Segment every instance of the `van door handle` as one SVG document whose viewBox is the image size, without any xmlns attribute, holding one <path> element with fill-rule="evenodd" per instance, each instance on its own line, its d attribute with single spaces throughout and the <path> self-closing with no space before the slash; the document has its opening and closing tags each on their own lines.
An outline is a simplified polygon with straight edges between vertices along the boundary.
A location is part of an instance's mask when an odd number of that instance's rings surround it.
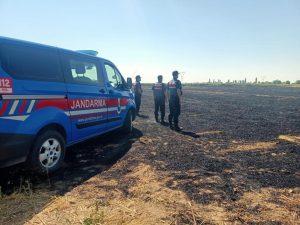
<svg viewBox="0 0 300 225">
<path fill-rule="evenodd" d="M 109 94 L 114 94 L 114 91 L 113 90 L 109 90 Z"/>
<path fill-rule="evenodd" d="M 100 89 L 99 92 L 104 94 L 105 92 L 105 90 L 104 89 Z"/>
</svg>

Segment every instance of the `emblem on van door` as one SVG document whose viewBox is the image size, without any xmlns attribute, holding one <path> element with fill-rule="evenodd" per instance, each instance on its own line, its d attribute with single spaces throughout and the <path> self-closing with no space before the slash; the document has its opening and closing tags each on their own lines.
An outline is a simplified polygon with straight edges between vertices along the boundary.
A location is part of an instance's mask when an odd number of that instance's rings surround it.
<svg viewBox="0 0 300 225">
<path fill-rule="evenodd" d="M 122 110 L 121 107 L 121 100 L 122 99 L 118 98 L 118 102 L 117 113 L 120 114 Z"/>
</svg>

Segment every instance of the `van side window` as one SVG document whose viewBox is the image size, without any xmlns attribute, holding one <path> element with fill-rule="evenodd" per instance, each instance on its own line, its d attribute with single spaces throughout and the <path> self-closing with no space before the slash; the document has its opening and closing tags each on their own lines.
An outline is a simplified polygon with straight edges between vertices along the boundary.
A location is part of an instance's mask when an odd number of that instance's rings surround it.
<svg viewBox="0 0 300 225">
<path fill-rule="evenodd" d="M 115 88 L 119 88 L 123 86 L 123 82 L 122 77 L 118 71 L 112 66 L 108 64 L 105 64 L 105 68 L 107 75 L 108 80 L 111 85 Z"/>
<path fill-rule="evenodd" d="M 95 85 L 102 85 L 104 84 L 103 80 L 101 76 L 99 76 L 99 72 L 97 67 L 97 63 L 87 58 L 79 57 L 65 56 L 64 64 L 65 64 L 66 79 L 68 83 L 86 84 Z"/>
<path fill-rule="evenodd" d="M 75 82 L 80 83 L 95 83 L 95 85 L 98 81 L 97 74 L 97 69 L 95 64 L 81 61 L 74 60 L 70 60 L 70 61 L 72 76 Z"/>
<path fill-rule="evenodd" d="M 17 79 L 28 79 L 35 80 L 50 81 L 63 82 L 63 78 L 60 65 L 58 53 L 57 53 L 56 49 L 40 48 L 29 46 L 7 44 L 0 46 L 0 55 L 2 67 L 8 74 Z"/>
</svg>

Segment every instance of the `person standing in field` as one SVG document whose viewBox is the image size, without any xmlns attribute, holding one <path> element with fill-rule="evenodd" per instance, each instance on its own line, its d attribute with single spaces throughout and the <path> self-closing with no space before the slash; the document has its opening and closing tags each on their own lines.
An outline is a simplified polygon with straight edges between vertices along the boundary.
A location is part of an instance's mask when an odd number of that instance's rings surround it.
<svg viewBox="0 0 300 225">
<path fill-rule="evenodd" d="M 165 102 L 167 98 L 166 86 L 163 82 L 163 77 L 164 76 L 160 75 L 157 77 L 158 81 L 152 86 L 154 101 L 155 105 L 155 109 L 154 113 L 156 122 L 159 122 L 157 123 L 161 122 L 162 125 L 165 125 L 164 116 L 165 118 Z M 159 121 L 159 117 L 158 113 L 160 110 L 161 120 L 162 121 Z"/>
<path fill-rule="evenodd" d="M 139 114 L 141 102 L 142 93 L 143 93 L 141 82 L 141 77 L 142 76 L 138 75 L 135 77 L 136 81 L 136 82 L 134 86 L 135 101 L 136 105 L 136 115 L 139 116 Z"/>
<path fill-rule="evenodd" d="M 168 82 L 167 87 L 169 99 L 169 111 L 170 109 L 169 120 L 170 128 L 173 129 L 175 129 L 177 131 L 181 131 L 181 129 L 178 125 L 179 121 L 179 116 L 181 112 L 181 105 L 182 87 L 181 83 L 178 79 L 179 72 L 174 70 L 172 74 L 173 78 L 172 80 Z"/>
</svg>

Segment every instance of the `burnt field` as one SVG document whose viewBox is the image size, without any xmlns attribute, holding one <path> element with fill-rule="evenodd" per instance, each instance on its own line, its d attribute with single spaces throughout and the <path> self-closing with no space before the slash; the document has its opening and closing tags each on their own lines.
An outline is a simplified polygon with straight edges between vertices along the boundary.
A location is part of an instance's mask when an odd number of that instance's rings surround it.
<svg viewBox="0 0 300 225">
<path fill-rule="evenodd" d="M 0 200 L 0 224 L 169 224 L 299 224 L 300 214 L 300 88 L 263 86 L 202 86 L 198 87 L 184 87 L 184 92 L 180 122 L 184 132 L 177 133 L 155 122 L 153 112 L 153 101 L 150 87 L 144 87 L 141 111 L 142 117 L 138 117 L 134 124 L 135 128 L 133 134 L 126 136 L 114 132 L 72 147 L 67 156 L 65 167 L 58 173 L 43 179 L 25 173 L 18 167 L 1 170 L 1 186 L 5 193 Z"/>
</svg>

